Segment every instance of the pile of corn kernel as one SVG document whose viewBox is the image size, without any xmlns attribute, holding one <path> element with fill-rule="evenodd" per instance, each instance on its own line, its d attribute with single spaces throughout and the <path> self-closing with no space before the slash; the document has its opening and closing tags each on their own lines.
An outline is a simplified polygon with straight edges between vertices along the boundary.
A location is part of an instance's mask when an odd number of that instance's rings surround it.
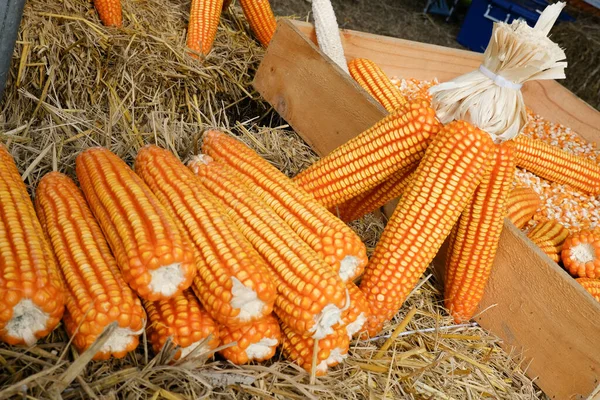
<svg viewBox="0 0 600 400">
<path fill-rule="evenodd" d="M 555 220 L 573 232 L 583 229 L 592 229 L 600 225 L 600 196 L 587 195 L 566 185 L 550 182 L 518 167 L 515 177 L 515 184 L 520 183 L 530 187 L 539 194 L 542 201 L 542 205 L 524 230 L 528 231 L 540 222 L 546 220 Z M 566 151 L 600 162 L 600 150 L 596 149 L 595 143 L 588 142 L 570 129 L 558 123 L 551 122 L 528 110 L 529 121 L 521 134 L 545 141 Z M 409 100 L 417 97 L 431 99 L 428 89 L 438 83 L 437 79 L 432 81 L 421 81 L 414 79 L 402 79 L 392 78 L 391 80 Z"/>
</svg>

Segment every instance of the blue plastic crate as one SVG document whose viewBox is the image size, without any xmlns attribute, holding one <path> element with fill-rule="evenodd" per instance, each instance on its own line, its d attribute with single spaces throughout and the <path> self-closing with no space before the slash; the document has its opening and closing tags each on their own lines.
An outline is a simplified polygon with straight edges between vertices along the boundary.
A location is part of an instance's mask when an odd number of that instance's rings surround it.
<svg viewBox="0 0 600 400">
<path fill-rule="evenodd" d="M 509 23 L 516 19 L 521 19 L 527 22 L 530 26 L 534 26 L 538 19 L 540 14 L 550 2 L 543 0 L 473 0 L 466 15 L 457 39 L 460 44 L 474 51 L 480 52 L 484 52 L 491 37 L 494 22 L 504 22 Z M 574 20 L 569 15 L 563 12 L 558 20 Z"/>
</svg>

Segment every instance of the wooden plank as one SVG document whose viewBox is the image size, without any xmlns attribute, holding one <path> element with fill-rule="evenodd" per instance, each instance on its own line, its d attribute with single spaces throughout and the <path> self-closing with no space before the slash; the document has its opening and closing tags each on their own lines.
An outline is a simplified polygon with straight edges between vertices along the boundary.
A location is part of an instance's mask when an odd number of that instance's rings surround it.
<svg viewBox="0 0 600 400">
<path fill-rule="evenodd" d="M 522 353 L 530 362 L 527 372 L 551 398 L 584 399 L 599 387 L 600 363 L 600 305 L 571 278 L 527 239 L 513 224 L 506 223 L 494 268 L 480 310 L 487 310 L 476 319 L 484 327 L 503 339 L 503 346 L 509 350 L 513 348 Z M 318 50 L 288 22 L 283 21 L 280 25 L 256 77 L 255 85 L 261 94 L 278 109 L 282 109 L 284 118 L 322 155 L 352 138 L 386 114 L 382 108 L 374 107 L 370 96 L 362 90 L 358 90 L 350 78 L 324 57 L 317 58 Z M 385 38 L 374 40 L 373 35 L 357 34 L 344 31 L 345 45 L 353 42 L 353 56 L 365 56 L 375 60 L 392 58 L 413 51 L 421 45 Z M 451 69 L 470 62 L 466 54 L 463 60 L 444 61 L 449 55 L 449 49 L 439 49 L 436 57 L 428 44 L 429 52 L 421 57 L 429 57 L 430 62 L 423 64 L 419 77 L 423 79 L 432 79 L 441 69 Z M 444 266 L 441 251 L 435 265 Z M 600 140 L 600 134 L 591 132 L 593 140 Z M 335 136 L 325 138 L 332 130 Z M 285 106 L 276 106 L 280 100 Z M 592 115 L 590 121 L 600 117 Z M 556 116 L 565 115 L 555 111 Z M 361 47 L 366 54 L 360 54 Z"/>
</svg>

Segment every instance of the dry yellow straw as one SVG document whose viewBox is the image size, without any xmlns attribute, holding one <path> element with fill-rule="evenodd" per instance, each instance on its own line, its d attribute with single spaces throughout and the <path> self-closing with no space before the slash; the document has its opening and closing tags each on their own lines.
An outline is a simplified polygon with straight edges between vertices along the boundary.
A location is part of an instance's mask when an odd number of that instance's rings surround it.
<svg viewBox="0 0 600 400">
<path fill-rule="evenodd" d="M 403 320 L 396 328 L 390 337 L 386 341 L 381 348 L 375 355 L 372 359 L 380 359 L 385 353 L 395 340 L 401 332 L 405 329 L 416 313 L 416 308 L 413 306 L 409 311 Z"/>
</svg>

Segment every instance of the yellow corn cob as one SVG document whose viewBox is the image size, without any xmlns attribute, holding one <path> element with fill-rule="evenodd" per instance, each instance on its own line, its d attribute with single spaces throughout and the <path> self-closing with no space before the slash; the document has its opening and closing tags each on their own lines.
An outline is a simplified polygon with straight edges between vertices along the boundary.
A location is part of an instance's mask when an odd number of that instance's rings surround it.
<svg viewBox="0 0 600 400">
<path fill-rule="evenodd" d="M 243 182 L 249 187 L 282 219 L 314 250 L 346 280 L 353 279 L 361 274 L 368 261 L 365 246 L 355 232 L 318 203 L 309 195 L 298 187 L 288 178 L 244 144 L 218 131 L 209 131 L 204 138 L 203 151 L 214 159 L 227 165 L 235 171 Z"/>
<path fill-rule="evenodd" d="M 371 60 L 362 58 L 358 58 L 348 62 L 348 67 L 350 74 L 354 80 L 385 108 L 388 112 L 392 112 L 396 110 L 406 103 L 406 99 L 397 87 L 393 84 L 382 70 Z"/>
<path fill-rule="evenodd" d="M 122 8 L 120 0 L 93 0 L 94 5 L 102 22 L 105 26 L 109 26 L 122 27 Z"/>
<path fill-rule="evenodd" d="M 203 308 L 191 290 L 188 289 L 170 299 L 155 301 L 142 300 L 148 316 L 147 334 L 155 353 L 159 352 L 170 336 L 172 343 L 182 348 L 175 355 L 174 360 L 186 356 L 200 345 L 203 345 L 196 354 L 215 349 L 219 344 L 219 333 L 217 325 Z"/>
<path fill-rule="evenodd" d="M 195 158 L 190 166 L 199 175 L 201 183 L 226 206 L 230 216 L 240 228 L 245 236 L 268 262 L 273 279 L 277 287 L 278 293 L 274 309 L 279 318 L 297 333 L 322 338 L 332 332 L 332 326 L 341 322 L 341 310 L 347 301 L 345 287 L 340 277 L 311 249 L 247 187 L 241 181 L 227 166 L 213 161 L 209 156 L 202 155 Z"/>
<path fill-rule="evenodd" d="M 200 254 L 197 258 L 199 272 L 193 284 L 193 288 L 201 302 L 212 318 L 224 325 L 244 324 L 263 318 L 272 312 L 277 290 L 269 277 L 268 266 L 265 262 L 237 228 L 217 199 L 204 188 L 197 177 L 169 151 L 153 146 L 146 146 L 139 151 L 135 163 L 135 170 L 146 183 L 171 214 L 175 216 L 188 240 L 194 243 Z"/>
<path fill-rule="evenodd" d="M 514 139 L 517 145 L 515 154 L 517 161 L 517 165 L 545 179 L 562 184 L 567 184 L 575 188 L 591 194 L 600 194 L 600 166 L 593 161 L 589 159 L 569 153 L 557 147 L 543 141 L 534 139 L 521 135 Z"/>
<path fill-rule="evenodd" d="M 550 257 L 554 262 L 558 263 L 560 260 L 559 252 L 556 247 L 551 240 L 543 240 L 539 238 L 532 239 L 530 238 L 535 245 L 540 248 L 540 250 Z"/>
<path fill-rule="evenodd" d="M 274 356 L 277 348 L 281 342 L 281 333 L 278 319 L 272 314 L 250 324 L 237 327 L 232 327 L 220 326 L 219 328 L 221 347 L 237 341 L 236 345 L 223 349 L 219 353 L 232 363 L 240 365 L 253 361 L 258 362 L 268 360 Z"/>
<path fill-rule="evenodd" d="M 118 157 L 105 148 L 92 148 L 81 153 L 76 160 L 76 172 L 84 195 L 105 235 L 125 280 L 139 296 L 152 301 L 172 297 L 190 286 L 196 273 L 196 269 L 193 247 L 180 233 L 173 218 L 139 177 Z"/>
<path fill-rule="evenodd" d="M 207 55 L 212 48 L 216 35 L 221 13 L 223 8 L 223 0 L 191 0 L 191 4 L 190 17 L 188 26 L 186 46 L 196 52 Z"/>
<path fill-rule="evenodd" d="M 484 289 L 491 272 L 503 225 L 505 213 L 505 203 L 513 181 L 516 168 L 514 158 L 514 142 L 510 141 L 494 146 L 492 163 L 492 167 L 484 177 L 476 190 L 470 203 L 463 212 L 456 227 L 452 232 L 446 266 L 445 291 L 445 304 L 457 323 L 471 319 L 483 295 Z"/>
<path fill-rule="evenodd" d="M 597 301 L 600 301 L 600 279 L 582 278 L 577 278 L 576 281 L 583 286 L 585 290 L 589 292 Z"/>
<path fill-rule="evenodd" d="M 13 159 L 6 148 L 0 143 L 0 340 L 10 344 L 22 344 L 33 345 L 35 341 L 51 332 L 60 321 L 64 310 L 64 290 L 54 256 L 43 232 L 35 213 L 33 205 Z"/>
<path fill-rule="evenodd" d="M 240 0 L 240 4 L 252 31 L 263 47 L 267 47 L 271 40 L 276 30 L 276 21 L 269 2 L 268 0 Z"/>
<path fill-rule="evenodd" d="M 344 221 L 352 221 L 360 218 L 367 214 L 376 210 L 383 206 L 395 198 L 400 197 L 409 183 L 415 168 L 409 167 L 395 172 L 392 176 L 372 189 L 350 200 L 339 206 L 340 219 Z"/>
<path fill-rule="evenodd" d="M 139 300 L 124 281 L 102 233 L 80 191 L 72 180 L 66 176 L 57 172 L 44 175 L 37 189 L 35 205 L 41 224 L 49 239 L 57 258 L 59 267 L 64 277 L 65 286 L 66 310 L 64 317 L 65 326 L 77 349 L 82 352 L 91 346 L 96 339 L 110 323 L 117 321 L 119 327 L 93 359 L 107 359 L 111 356 L 121 358 L 138 346 L 138 337 L 144 327 L 146 316 Z"/>
<path fill-rule="evenodd" d="M 573 233 L 566 238 L 562 248 L 561 257 L 566 270 L 574 276 L 582 278 L 600 278 L 600 231 L 584 230 Z"/>
<path fill-rule="evenodd" d="M 326 337 L 318 341 L 316 350 L 314 338 L 299 335 L 282 323 L 282 354 L 289 360 L 297 364 L 310 373 L 312 372 L 313 359 L 315 359 L 315 376 L 321 376 L 327 373 L 328 368 L 340 364 L 347 356 L 349 345 L 349 338 L 344 328 L 339 328 Z"/>
<path fill-rule="evenodd" d="M 541 222 L 534 228 L 527 235 L 532 242 L 538 246 L 545 253 L 556 262 L 560 261 L 559 255 L 562 250 L 563 243 L 569 234 L 569 230 L 565 228 L 559 223 L 553 220 L 550 220 Z"/>
<path fill-rule="evenodd" d="M 512 189 L 506 201 L 507 216 L 516 227 L 520 229 L 524 227 L 531 219 L 542 204 L 540 196 L 532 189 L 526 186 L 517 186 Z"/>
<path fill-rule="evenodd" d="M 493 143 L 491 137 L 486 133 L 462 121 L 455 121 L 445 126 L 433 140 L 384 231 L 365 271 L 360 287 L 365 294 L 370 306 L 368 332 L 373 335 L 380 331 L 385 321 L 391 319 L 400 307 L 438 251 L 443 242 L 467 205 L 477 186 L 490 165 Z"/>
<path fill-rule="evenodd" d="M 351 338 L 363 330 L 363 328 L 367 320 L 369 313 L 369 306 L 363 292 L 353 282 L 349 282 L 345 285 L 348 291 L 350 303 L 342 314 L 342 323 L 346 326 L 346 330 L 349 338 Z"/>
<path fill-rule="evenodd" d="M 375 187 L 399 170 L 417 165 L 432 137 L 439 131 L 440 125 L 433 110 L 425 100 L 416 100 L 404 105 L 356 137 L 352 139 L 312 165 L 294 178 L 294 182 L 314 196 L 316 200 L 328 208 L 333 208 Z"/>
</svg>

